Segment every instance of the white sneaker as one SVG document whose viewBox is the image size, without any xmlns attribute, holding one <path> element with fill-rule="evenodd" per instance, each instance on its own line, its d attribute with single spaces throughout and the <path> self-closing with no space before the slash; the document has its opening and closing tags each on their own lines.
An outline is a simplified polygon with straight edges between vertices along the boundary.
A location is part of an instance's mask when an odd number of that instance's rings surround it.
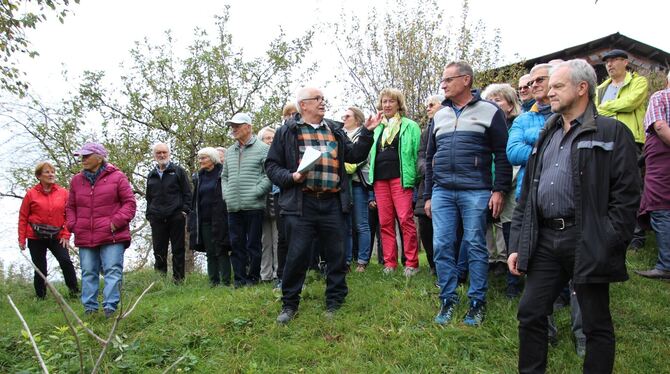
<svg viewBox="0 0 670 374">
<path fill-rule="evenodd" d="M 389 267 L 384 267 L 383 272 L 384 275 L 390 275 L 395 272 L 395 268 Z"/>
<path fill-rule="evenodd" d="M 418 273 L 419 272 L 419 268 L 409 267 L 405 267 L 404 272 L 404 276 L 407 277 L 412 277 Z"/>
</svg>

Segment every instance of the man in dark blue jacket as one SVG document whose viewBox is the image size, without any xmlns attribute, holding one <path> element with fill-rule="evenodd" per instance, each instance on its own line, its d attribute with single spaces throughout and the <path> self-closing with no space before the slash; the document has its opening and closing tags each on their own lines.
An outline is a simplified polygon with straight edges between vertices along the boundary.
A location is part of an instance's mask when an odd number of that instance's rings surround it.
<svg viewBox="0 0 670 374">
<path fill-rule="evenodd" d="M 583 373 L 612 373 L 615 350 L 614 331 L 609 306 L 609 283 L 628 279 L 625 263 L 626 248 L 632 237 L 639 199 L 639 178 L 636 174 L 636 147 L 632 134 L 624 124 L 614 119 L 598 115 L 594 103 L 596 76 L 593 67 L 583 60 L 571 60 L 560 64 L 550 71 L 549 96 L 552 112 L 557 113 L 550 117 L 541 133 L 528 161 L 521 196 L 514 212 L 510 238 L 508 265 L 514 275 L 527 274 L 525 290 L 519 304 L 519 372 L 524 373 L 545 373 L 547 363 L 547 317 L 552 311 L 552 304 L 568 280 L 572 279 L 582 315 L 582 327 L 587 340 Z"/>
<path fill-rule="evenodd" d="M 167 260 L 168 242 L 172 243 L 172 256 L 173 278 L 176 282 L 180 282 L 184 279 L 185 257 L 185 227 L 186 217 L 191 209 L 191 187 L 184 169 L 170 161 L 170 150 L 168 145 L 164 143 L 158 143 L 153 146 L 152 150 L 157 166 L 149 172 L 146 187 L 146 198 L 147 202 L 146 217 L 149 221 L 152 229 L 152 238 L 155 261 L 154 267 L 157 271 L 167 274 Z"/>
<path fill-rule="evenodd" d="M 369 118 L 357 142 L 352 143 L 342 129 L 342 124 L 324 118 L 325 110 L 325 99 L 321 90 L 314 88 L 301 88 L 297 95 L 298 113 L 277 130 L 265 162 L 266 174 L 273 183 L 281 188 L 278 204 L 285 223 L 288 251 L 282 279 L 282 295 L 283 308 L 277 319 L 278 323 L 285 324 L 292 320 L 297 312 L 306 271 L 310 263 L 314 237 L 323 247 L 322 251 L 326 264 L 326 313 L 331 316 L 342 305 L 348 292 L 345 279 L 346 271 L 344 244 L 344 214 L 350 210 L 350 196 L 345 177 L 344 163 L 359 163 L 366 159 L 372 143 L 372 131 L 381 121 L 381 113 L 375 119 Z M 298 172 L 298 167 L 308 147 L 316 149 L 321 155 L 312 168 Z"/>
<path fill-rule="evenodd" d="M 468 294 L 470 305 L 463 322 L 469 325 L 480 325 L 484 319 L 487 287 L 488 254 L 485 237 L 487 212 L 490 208 L 493 218 L 498 217 L 503 208 L 504 196 L 510 189 L 513 170 L 506 157 L 507 129 L 505 116 L 502 110 L 491 102 L 482 100 L 477 92 L 471 92 L 474 75 L 472 68 L 466 62 L 452 62 L 446 66 L 441 83 L 446 98 L 441 109 L 434 115 L 434 125 L 430 128 L 426 157 L 425 189 L 424 193 L 426 214 L 433 219 L 434 235 L 434 256 L 440 289 L 441 308 L 435 319 L 435 323 L 446 324 L 451 320 L 458 298 L 456 291 L 458 282 L 455 260 L 456 233 L 459 217 L 462 221 L 464 233 L 462 243 L 467 254 L 470 279 Z M 495 158 L 495 177 L 492 172 L 492 163 Z"/>
</svg>

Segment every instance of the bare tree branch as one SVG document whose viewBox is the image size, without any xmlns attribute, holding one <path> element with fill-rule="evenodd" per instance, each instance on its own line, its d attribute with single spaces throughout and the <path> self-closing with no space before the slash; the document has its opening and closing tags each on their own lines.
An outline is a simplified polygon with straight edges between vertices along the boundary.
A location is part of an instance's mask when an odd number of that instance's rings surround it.
<svg viewBox="0 0 670 374">
<path fill-rule="evenodd" d="M 22 315 L 18 309 L 15 305 L 11 297 L 12 296 L 7 295 L 8 300 L 11 306 L 12 307 L 22 323 L 24 328 L 28 335 L 31 342 L 36 355 L 41 367 L 42 367 L 43 372 L 48 374 L 49 372 L 43 360 L 38 347 L 28 325 Z"/>
<path fill-rule="evenodd" d="M 167 368 L 161 373 L 166 374 L 169 372 L 174 368 L 184 359 L 185 359 L 186 355 L 183 355 L 177 359 L 172 365 Z"/>
</svg>

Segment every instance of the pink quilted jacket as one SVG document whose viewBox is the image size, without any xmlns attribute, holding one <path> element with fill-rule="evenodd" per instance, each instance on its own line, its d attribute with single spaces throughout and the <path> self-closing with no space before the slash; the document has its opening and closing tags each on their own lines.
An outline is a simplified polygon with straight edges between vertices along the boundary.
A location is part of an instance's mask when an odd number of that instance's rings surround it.
<svg viewBox="0 0 670 374">
<path fill-rule="evenodd" d="M 106 169 L 99 175 L 93 187 L 83 174 L 79 173 L 72 178 L 69 197 L 66 209 L 67 229 L 74 234 L 76 247 L 92 248 L 105 244 L 124 243 L 126 249 L 130 244 L 130 237 L 129 224 L 136 212 L 136 201 L 131 187 L 126 176 L 114 165 L 107 163 Z M 110 223 L 113 223 L 116 229 L 112 232 Z"/>
</svg>

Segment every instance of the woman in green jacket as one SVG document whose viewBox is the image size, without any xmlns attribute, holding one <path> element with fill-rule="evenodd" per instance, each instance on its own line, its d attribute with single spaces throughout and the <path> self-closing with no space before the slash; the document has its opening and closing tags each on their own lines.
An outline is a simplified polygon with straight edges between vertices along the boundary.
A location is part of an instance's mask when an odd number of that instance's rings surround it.
<svg viewBox="0 0 670 374">
<path fill-rule="evenodd" d="M 402 233 L 404 254 L 406 258 L 404 275 L 410 277 L 418 273 L 418 242 L 412 207 L 413 189 L 418 181 L 417 172 L 417 163 L 421 129 L 418 124 L 404 116 L 407 108 L 405 97 L 398 89 L 386 88 L 380 92 L 377 108 L 381 111 L 381 125 L 374 130 L 374 142 L 370 154 L 370 180 L 373 185 L 379 215 L 385 270 L 385 274 L 393 273 L 398 265 L 395 223 L 397 218 Z"/>
</svg>

